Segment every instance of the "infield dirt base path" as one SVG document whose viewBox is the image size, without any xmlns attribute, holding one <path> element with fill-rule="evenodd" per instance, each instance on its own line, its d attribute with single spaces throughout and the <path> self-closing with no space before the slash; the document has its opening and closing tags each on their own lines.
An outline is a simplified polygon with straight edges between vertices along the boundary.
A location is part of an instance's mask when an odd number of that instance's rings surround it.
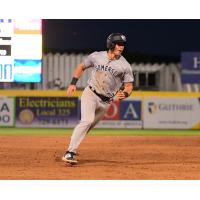
<svg viewBox="0 0 200 200">
<path fill-rule="evenodd" d="M 0 179 L 3 180 L 200 180 L 200 136 L 112 136 L 96 136 L 88 135 L 80 145 L 78 158 L 79 162 L 76 166 L 71 167 L 62 162 L 61 158 L 69 142 L 70 136 L 0 136 Z"/>
</svg>

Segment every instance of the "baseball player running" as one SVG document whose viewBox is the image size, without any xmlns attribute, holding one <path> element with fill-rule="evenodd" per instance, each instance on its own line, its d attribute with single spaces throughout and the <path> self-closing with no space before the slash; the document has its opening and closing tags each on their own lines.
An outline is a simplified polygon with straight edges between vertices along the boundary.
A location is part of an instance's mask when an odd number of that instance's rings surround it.
<svg viewBox="0 0 200 200">
<path fill-rule="evenodd" d="M 134 79 L 131 67 L 130 65 L 122 55 L 126 42 L 126 38 L 123 34 L 119 33 L 113 33 L 107 37 L 107 51 L 94 52 L 87 57 L 84 62 L 78 65 L 74 72 L 72 80 L 70 84 L 67 89 L 67 95 L 71 95 L 76 89 L 76 83 L 83 73 L 87 68 L 92 68 L 91 76 L 89 78 L 87 87 L 84 90 L 81 97 L 81 120 L 78 125 L 74 128 L 69 146 L 67 150 L 62 158 L 63 161 L 71 164 L 75 164 L 78 162 L 76 158 L 77 149 L 87 133 L 95 126 L 104 115 L 109 107 L 115 95 L 120 101 L 130 96 L 133 89 L 133 83 Z M 121 85 L 124 85 L 124 89 L 120 91 Z"/>
</svg>

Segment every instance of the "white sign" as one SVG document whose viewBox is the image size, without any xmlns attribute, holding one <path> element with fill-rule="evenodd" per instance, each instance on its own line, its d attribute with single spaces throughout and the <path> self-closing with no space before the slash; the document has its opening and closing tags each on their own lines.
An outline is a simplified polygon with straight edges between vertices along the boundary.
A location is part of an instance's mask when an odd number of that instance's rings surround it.
<svg viewBox="0 0 200 200">
<path fill-rule="evenodd" d="M 174 129 L 200 129 L 200 102 L 199 98 L 185 97 L 145 97 L 144 100 L 144 128 L 156 128 L 169 129 L 167 128 Z"/>
<path fill-rule="evenodd" d="M 0 97 L 0 126 L 13 126 L 14 124 L 14 99 L 12 98 L 4 97 Z"/>
</svg>

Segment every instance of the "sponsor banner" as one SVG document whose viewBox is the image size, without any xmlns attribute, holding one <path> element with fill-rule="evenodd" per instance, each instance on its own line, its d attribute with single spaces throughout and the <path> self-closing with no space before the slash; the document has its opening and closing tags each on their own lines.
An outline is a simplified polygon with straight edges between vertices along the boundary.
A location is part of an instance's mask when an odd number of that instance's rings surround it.
<svg viewBox="0 0 200 200">
<path fill-rule="evenodd" d="M 108 110 L 105 114 L 102 120 L 112 120 L 112 121 L 116 120 L 120 120 L 120 101 L 113 101 L 110 106 Z"/>
<path fill-rule="evenodd" d="M 200 102 L 198 98 L 188 97 L 180 98 L 182 97 L 145 97 L 144 100 L 144 128 L 151 128 L 172 129 L 200 129 L 200 126 L 197 125 L 200 123 Z"/>
<path fill-rule="evenodd" d="M 74 127 L 77 123 L 79 119 L 78 118 L 78 98 L 76 97 L 16 97 L 16 127 L 54 127 L 58 128 L 67 127 Z"/>
<path fill-rule="evenodd" d="M 192 83 L 200 83 L 200 52 L 185 52 L 181 53 L 181 74 L 182 82 L 183 84 Z"/>
<path fill-rule="evenodd" d="M 141 121 L 141 100 L 128 100 L 126 101 L 121 101 L 120 108 L 120 119 L 123 120 L 129 120 L 134 121 L 132 120 Z"/>
<path fill-rule="evenodd" d="M 0 126 L 14 126 L 14 99 L 11 97 L 0 97 Z"/>
<path fill-rule="evenodd" d="M 137 98 L 139 99 L 128 98 L 128 99 L 121 101 L 114 101 L 110 106 L 104 117 L 96 126 L 98 128 L 142 128 L 141 111 L 141 99 Z"/>
</svg>

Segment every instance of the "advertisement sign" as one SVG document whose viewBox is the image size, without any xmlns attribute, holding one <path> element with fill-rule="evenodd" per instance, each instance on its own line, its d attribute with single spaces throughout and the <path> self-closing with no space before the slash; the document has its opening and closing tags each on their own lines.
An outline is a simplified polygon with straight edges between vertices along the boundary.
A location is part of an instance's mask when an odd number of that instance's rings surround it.
<svg viewBox="0 0 200 200">
<path fill-rule="evenodd" d="M 14 126 L 14 99 L 11 97 L 0 97 L 0 126 Z"/>
<path fill-rule="evenodd" d="M 182 82 L 183 84 L 192 83 L 200 83 L 200 52 L 185 52 L 181 53 L 181 74 Z"/>
<path fill-rule="evenodd" d="M 108 110 L 105 114 L 102 120 L 120 120 L 120 101 L 113 101 L 110 106 Z"/>
<path fill-rule="evenodd" d="M 16 127 L 56 127 L 60 128 L 65 127 L 74 127 L 77 123 L 79 119 L 78 118 L 78 98 L 76 97 L 16 97 Z"/>
<path fill-rule="evenodd" d="M 114 101 L 110 106 L 104 117 L 96 126 L 96 128 L 140 128 L 142 127 L 141 110 L 141 99 L 132 98 L 128 98 L 128 99 L 121 101 Z"/>
<path fill-rule="evenodd" d="M 172 129 L 200 129 L 200 102 L 199 98 L 187 97 L 182 98 L 180 97 L 145 97 L 144 100 L 144 128 L 151 128 Z"/>
</svg>

